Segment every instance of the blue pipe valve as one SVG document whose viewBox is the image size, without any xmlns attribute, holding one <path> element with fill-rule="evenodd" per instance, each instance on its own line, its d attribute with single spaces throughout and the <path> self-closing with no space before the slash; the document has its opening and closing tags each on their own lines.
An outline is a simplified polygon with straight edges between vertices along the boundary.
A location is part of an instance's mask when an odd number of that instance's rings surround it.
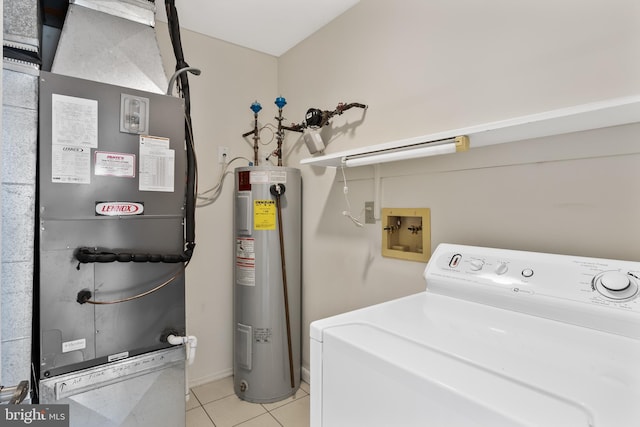
<svg viewBox="0 0 640 427">
<path fill-rule="evenodd" d="M 253 114 L 257 114 L 262 108 L 261 104 L 258 102 L 256 101 L 251 104 L 250 109 L 255 113 Z"/>
<path fill-rule="evenodd" d="M 275 103 L 279 109 L 282 109 L 287 103 L 285 98 L 281 96 L 280 96 L 276 98 Z"/>
</svg>

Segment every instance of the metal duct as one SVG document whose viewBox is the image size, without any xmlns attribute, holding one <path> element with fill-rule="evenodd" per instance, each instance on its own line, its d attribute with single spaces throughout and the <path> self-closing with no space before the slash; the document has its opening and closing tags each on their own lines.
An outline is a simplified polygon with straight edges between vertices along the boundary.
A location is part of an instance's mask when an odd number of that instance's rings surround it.
<svg viewBox="0 0 640 427">
<path fill-rule="evenodd" d="M 20 383 L 20 387 L 24 389 L 24 381 L 30 379 L 32 336 L 32 314 L 34 250 L 35 194 L 38 106 L 38 86 L 39 58 L 41 47 L 41 20 L 39 0 L 4 0 L 3 5 L 3 48 L 2 91 L 2 124 L 0 205 L 2 218 L 2 236 L 0 240 L 0 274 L 2 309 L 0 316 L 0 349 L 2 354 L 0 368 L 0 385 L 9 386 Z"/>
<path fill-rule="evenodd" d="M 3 117 L 1 157 L 1 202 L 2 224 L 0 280 L 2 284 L 1 343 L 2 360 L 0 375 L 3 385 L 13 385 L 30 378 L 30 368 L 32 333 L 32 309 L 35 197 L 36 160 L 38 108 L 38 69 L 34 67 L 4 60 L 3 73 L 2 109 Z"/>
<path fill-rule="evenodd" d="M 58 74 L 138 89 L 149 92 L 165 94 L 168 82 L 164 70 L 153 24 L 153 3 L 136 0 L 112 0 L 108 1 L 82 0 L 74 0 L 69 6 L 51 71 Z"/>
<path fill-rule="evenodd" d="M 31 52 L 39 52 L 41 33 L 39 0 L 5 0 L 3 3 L 3 46 L 24 50 Z"/>
</svg>

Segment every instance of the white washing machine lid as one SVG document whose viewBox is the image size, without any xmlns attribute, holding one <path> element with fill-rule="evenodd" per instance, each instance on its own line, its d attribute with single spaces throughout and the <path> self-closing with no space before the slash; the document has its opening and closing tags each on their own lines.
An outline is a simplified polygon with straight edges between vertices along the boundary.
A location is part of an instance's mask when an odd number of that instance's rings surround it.
<svg viewBox="0 0 640 427">
<path fill-rule="evenodd" d="M 640 356 L 640 343 L 633 339 L 435 294 L 424 292 L 415 295 L 314 322 L 311 326 L 311 339 L 322 343 L 322 403 L 338 409 L 340 390 L 331 390 L 332 384 L 344 384 L 344 379 L 334 381 L 335 377 L 354 375 L 353 381 L 368 373 L 376 372 L 391 382 L 400 381 L 406 372 L 404 385 L 417 381 L 423 382 L 416 390 L 430 390 L 430 403 L 439 402 L 434 406 L 457 408 L 450 421 L 458 419 L 460 425 L 476 420 L 484 420 L 494 426 L 636 426 L 640 424 L 640 371 L 637 367 Z M 342 415 L 339 410 L 324 415 L 346 417 L 355 412 L 346 407 Z M 416 410 L 425 410 L 429 405 L 425 399 L 416 402 Z M 346 361 L 350 354 L 356 362 L 350 366 Z M 411 398 L 411 393 L 408 389 L 401 399 Z M 371 401 L 370 406 L 374 414 L 378 405 Z M 359 367 L 365 369 L 358 378 Z M 350 393 L 359 393 L 357 388 Z"/>
</svg>

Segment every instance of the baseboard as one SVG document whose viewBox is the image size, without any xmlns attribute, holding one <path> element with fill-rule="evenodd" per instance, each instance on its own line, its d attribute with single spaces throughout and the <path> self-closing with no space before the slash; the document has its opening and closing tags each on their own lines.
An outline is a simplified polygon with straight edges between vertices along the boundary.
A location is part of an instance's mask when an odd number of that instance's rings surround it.
<svg viewBox="0 0 640 427">
<path fill-rule="evenodd" d="M 301 370 L 301 380 L 309 384 L 311 383 L 310 372 L 310 370 L 304 367 L 302 367 Z"/>
<path fill-rule="evenodd" d="M 191 388 L 205 384 L 211 382 L 225 378 L 233 375 L 233 368 L 229 368 L 206 376 L 193 379 L 189 379 L 188 384 L 189 382 L 189 388 Z"/>
<path fill-rule="evenodd" d="M 195 387 L 211 382 L 228 377 L 233 375 L 233 367 L 207 376 L 189 380 L 189 388 Z M 310 384 L 310 370 L 304 367 L 301 367 L 301 380 L 309 384 Z"/>
</svg>

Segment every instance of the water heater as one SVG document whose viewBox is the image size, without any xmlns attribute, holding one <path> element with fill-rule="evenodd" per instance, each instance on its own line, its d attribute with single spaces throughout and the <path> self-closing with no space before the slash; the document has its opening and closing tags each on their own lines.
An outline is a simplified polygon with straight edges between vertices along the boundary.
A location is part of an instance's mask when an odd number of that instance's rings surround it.
<svg viewBox="0 0 640 427">
<path fill-rule="evenodd" d="M 301 291 L 301 178 L 299 169 L 277 166 L 257 166 L 235 168 L 235 195 L 234 218 L 235 243 L 234 292 L 234 386 L 236 394 L 243 400 L 259 403 L 266 403 L 281 400 L 294 394 L 299 386 L 300 378 Z"/>
</svg>

